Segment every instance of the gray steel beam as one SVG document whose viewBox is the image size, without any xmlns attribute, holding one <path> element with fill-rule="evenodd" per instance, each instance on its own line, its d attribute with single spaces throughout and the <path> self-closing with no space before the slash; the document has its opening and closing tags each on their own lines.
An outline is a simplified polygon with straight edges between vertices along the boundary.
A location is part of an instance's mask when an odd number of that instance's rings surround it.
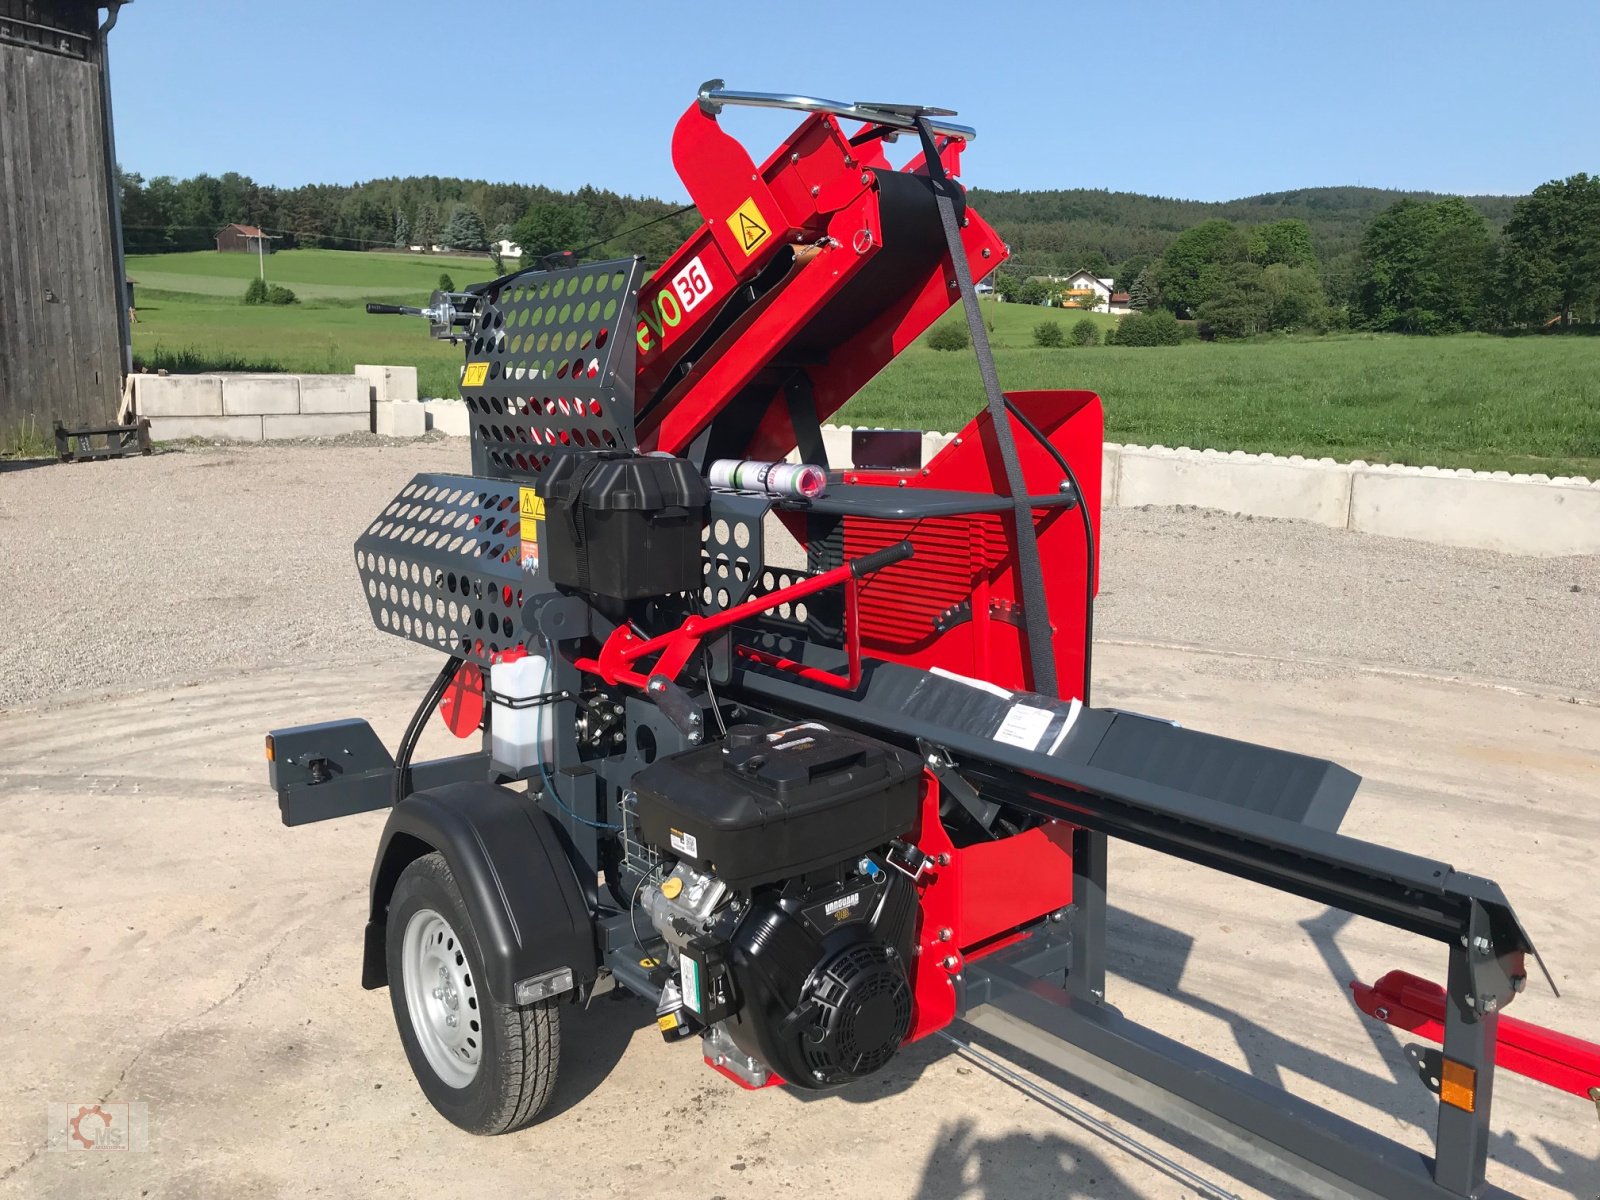
<svg viewBox="0 0 1600 1200">
<path fill-rule="evenodd" d="M 1445 1200 L 1507 1198 L 1510 1194 L 1482 1183 L 1482 1157 L 1456 1161 L 1435 1180 L 1431 1158 L 1127 1019 L 1111 1006 L 1084 1001 L 1001 962 L 986 960 L 968 967 L 969 982 L 988 1000 L 963 1015 L 965 1023 L 1032 1058 L 1067 1073 L 1173 1128 L 1197 1137 L 1291 1185 L 1319 1197 L 1357 1197 L 1366 1200 Z"/>
</svg>

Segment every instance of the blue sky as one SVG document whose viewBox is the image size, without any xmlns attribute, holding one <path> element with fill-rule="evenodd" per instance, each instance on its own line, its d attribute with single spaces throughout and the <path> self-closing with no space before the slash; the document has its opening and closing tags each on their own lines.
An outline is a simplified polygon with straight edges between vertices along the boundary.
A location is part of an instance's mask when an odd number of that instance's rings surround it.
<svg viewBox="0 0 1600 1200">
<path fill-rule="evenodd" d="M 1588 111 L 1600 48 L 1600 5 L 1590 0 L 1547 0 L 1535 5 L 1454 0 L 1067 3 L 775 4 L 764 2 L 425 3 L 420 0 L 279 0 L 270 3 L 135 0 L 112 35 L 118 153 L 124 167 L 149 177 L 235 170 L 279 186 L 411 174 L 456 175 L 682 198 L 669 158 L 670 129 L 704 78 L 723 77 L 731 87 L 932 104 L 957 109 L 981 134 L 963 169 L 968 186 L 1012 188 L 1098 187 L 1212 200 L 1305 186 L 1359 184 L 1469 193 L 1523 193 L 1544 180 L 1600 167 L 1600 125 Z M 744 111 L 731 124 L 760 160 L 792 123 L 788 116 Z"/>
</svg>

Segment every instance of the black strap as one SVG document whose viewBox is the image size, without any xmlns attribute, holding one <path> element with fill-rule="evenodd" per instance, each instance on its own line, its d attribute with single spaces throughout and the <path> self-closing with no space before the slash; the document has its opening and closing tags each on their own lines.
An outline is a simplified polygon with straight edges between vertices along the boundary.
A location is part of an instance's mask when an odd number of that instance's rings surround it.
<svg viewBox="0 0 1600 1200">
<path fill-rule="evenodd" d="M 1042 569 L 1032 511 L 1006 403 L 999 381 L 958 224 L 952 183 L 946 173 L 927 117 L 919 115 L 916 120 L 928 171 L 984 385 L 988 410 L 1003 464 L 1014 515 L 1018 569 L 1022 592 L 1024 621 L 1035 692 L 1058 697 L 1059 693 Z"/>
<path fill-rule="evenodd" d="M 568 508 L 568 518 L 571 525 L 577 572 L 580 590 L 588 591 L 590 587 L 590 572 L 589 568 L 585 505 L 583 499 L 583 490 L 590 476 L 601 464 L 601 455 L 585 455 L 574 471 L 570 483 L 572 500 Z"/>
</svg>

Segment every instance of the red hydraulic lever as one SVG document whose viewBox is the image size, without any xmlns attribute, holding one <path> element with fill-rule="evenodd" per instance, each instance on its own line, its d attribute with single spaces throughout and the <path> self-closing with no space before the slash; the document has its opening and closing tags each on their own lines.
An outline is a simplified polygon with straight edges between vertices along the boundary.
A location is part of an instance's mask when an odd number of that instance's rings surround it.
<svg viewBox="0 0 1600 1200">
<path fill-rule="evenodd" d="M 859 579 L 914 555 L 912 544 L 903 542 L 855 559 L 810 578 L 712 614 L 690 617 L 675 630 L 643 640 L 625 626 L 618 627 L 607 639 L 596 658 L 579 658 L 573 663 L 581 670 L 596 674 L 610 684 L 646 688 L 650 679 L 659 676 L 671 682 L 698 648 L 703 638 L 755 615 L 841 584 L 846 586 L 848 677 L 844 677 L 751 650 L 748 657 L 842 689 L 854 689 L 861 681 L 856 589 Z M 643 674 L 635 668 L 639 660 L 655 652 L 660 654 L 653 668 Z"/>
<path fill-rule="evenodd" d="M 1495 1065 L 1578 1096 L 1590 1098 L 1600 1107 L 1600 1045 L 1504 1015 L 1499 1019 Z M 1383 975 L 1372 987 L 1355 980 L 1350 985 L 1357 1006 L 1368 1016 L 1438 1042 L 1443 1042 L 1446 991 L 1433 982 L 1396 969 Z"/>
</svg>

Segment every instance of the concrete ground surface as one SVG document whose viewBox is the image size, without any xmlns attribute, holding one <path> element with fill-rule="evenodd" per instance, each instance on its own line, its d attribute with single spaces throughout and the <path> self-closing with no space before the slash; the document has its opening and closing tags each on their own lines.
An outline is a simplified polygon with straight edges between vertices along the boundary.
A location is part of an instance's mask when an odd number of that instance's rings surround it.
<svg viewBox="0 0 1600 1200">
<path fill-rule="evenodd" d="M 367 875 L 382 813 L 285 830 L 266 786 L 260 734 L 272 726 L 361 714 L 392 744 L 437 664 L 429 653 L 373 630 L 355 582 L 349 546 L 376 510 L 418 470 L 465 471 L 466 442 L 192 451 L 118 463 L 0 469 L 0 573 L 12 594 L 13 634 L 0 653 L 0 889 L 7 916 L 0 966 L 11 1002 L 0 1110 L 0 1195 L 26 1197 L 389 1195 L 403 1191 L 563 1197 L 724 1196 L 1178 1198 L 1196 1189 L 1074 1125 L 932 1040 L 907 1049 L 882 1075 L 836 1094 L 743 1093 L 703 1067 L 693 1047 L 663 1045 L 643 1005 L 599 1000 L 589 1012 L 567 1010 L 562 1079 L 549 1115 L 530 1132 L 489 1140 L 462 1135 L 433 1114 L 408 1074 L 385 992 L 362 992 L 358 969 Z M 1095 700 L 1341 761 L 1367 779 L 1343 830 L 1496 877 L 1542 950 L 1564 995 L 1556 1001 L 1536 974 L 1511 1014 L 1600 1038 L 1600 918 L 1590 892 L 1600 832 L 1600 564 L 1592 559 L 1525 560 L 1191 511 L 1108 512 Z M 1399 966 L 1437 979 L 1444 957 L 1436 945 L 1127 846 L 1113 847 L 1110 999 L 1131 1016 L 1420 1149 L 1437 1106 L 1405 1063 L 1406 1036 L 1360 1017 L 1345 986 Z M 1490 1180 L 1529 1197 L 1600 1197 L 1600 1127 L 1593 1104 L 1500 1074 Z M 72 1153 L 49 1150 L 51 1103 L 147 1105 L 149 1152 Z M 1241 1198 L 1295 1194 L 1180 1138 L 1161 1151 Z M 1143 1140 L 1157 1135 L 1116 1109 L 1106 1119 Z M 1083 1101 L 1070 1079 L 1044 1078 Z"/>
</svg>

